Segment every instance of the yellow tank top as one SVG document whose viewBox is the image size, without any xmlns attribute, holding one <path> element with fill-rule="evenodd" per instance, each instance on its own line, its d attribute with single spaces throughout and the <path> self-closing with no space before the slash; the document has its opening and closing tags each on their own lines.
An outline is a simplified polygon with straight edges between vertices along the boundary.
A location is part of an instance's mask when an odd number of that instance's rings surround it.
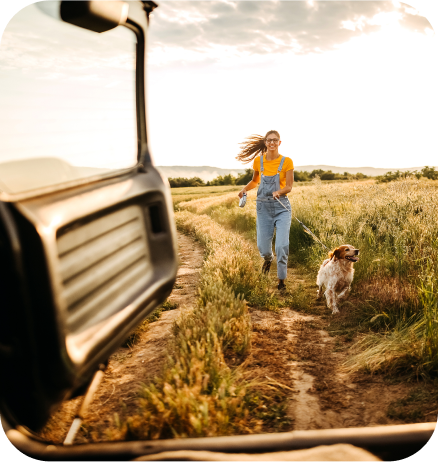
<svg viewBox="0 0 438 462">
<path fill-rule="evenodd" d="M 276 175 L 282 158 L 281 154 L 277 159 L 270 161 L 266 160 L 266 153 L 263 157 L 264 175 L 269 176 Z M 286 172 L 294 169 L 293 162 L 291 158 L 285 157 L 282 170 L 280 173 L 280 189 L 283 189 L 286 185 Z M 254 159 L 253 170 L 260 173 L 260 155 Z"/>
</svg>

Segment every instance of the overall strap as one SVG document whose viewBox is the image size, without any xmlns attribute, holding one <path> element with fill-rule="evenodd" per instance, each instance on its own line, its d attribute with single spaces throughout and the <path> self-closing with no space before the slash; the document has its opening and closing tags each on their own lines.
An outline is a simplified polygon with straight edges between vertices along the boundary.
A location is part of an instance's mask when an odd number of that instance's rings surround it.
<svg viewBox="0 0 438 462">
<path fill-rule="evenodd" d="M 260 163 L 261 173 L 262 175 L 264 171 L 263 160 L 263 154 L 261 154 L 260 157 Z"/>
<path fill-rule="evenodd" d="M 283 156 L 280 163 L 278 170 L 278 172 L 282 172 L 280 171 L 282 170 L 285 159 L 285 156 Z"/>
</svg>

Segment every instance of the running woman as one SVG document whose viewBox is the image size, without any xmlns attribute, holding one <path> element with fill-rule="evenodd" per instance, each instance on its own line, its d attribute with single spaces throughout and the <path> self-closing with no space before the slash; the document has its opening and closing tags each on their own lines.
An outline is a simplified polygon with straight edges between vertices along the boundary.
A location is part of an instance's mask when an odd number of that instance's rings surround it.
<svg viewBox="0 0 438 462">
<path fill-rule="evenodd" d="M 287 274 L 287 266 L 289 251 L 289 236 L 291 221 L 291 206 L 287 195 L 292 189 L 294 177 L 293 171 L 294 167 L 291 158 L 280 155 L 278 150 L 281 143 L 279 132 L 270 129 L 265 136 L 253 135 L 247 138 L 245 142 L 241 143 L 241 150 L 236 158 L 240 161 L 247 163 L 254 160 L 253 165 L 254 174 L 252 179 L 239 193 L 239 199 L 248 191 L 255 188 L 260 183 L 257 193 L 257 219 L 256 223 L 257 235 L 257 245 L 261 256 L 264 260 L 262 271 L 265 275 L 269 272 L 274 256 L 272 250 L 272 242 L 275 228 L 276 232 L 275 251 L 277 259 L 278 290 L 286 289 L 285 282 Z"/>
</svg>

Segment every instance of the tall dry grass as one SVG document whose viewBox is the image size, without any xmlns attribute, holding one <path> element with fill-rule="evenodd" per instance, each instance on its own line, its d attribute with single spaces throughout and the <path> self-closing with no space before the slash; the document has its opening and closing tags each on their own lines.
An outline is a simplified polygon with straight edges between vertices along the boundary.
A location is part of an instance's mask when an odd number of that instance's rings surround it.
<svg viewBox="0 0 438 462">
<path fill-rule="evenodd" d="M 359 328 L 372 330 L 371 334 L 359 343 L 360 351 L 350 364 L 352 368 L 363 367 L 373 371 L 408 369 L 415 370 L 417 374 L 438 374 L 438 368 L 433 351 L 438 353 L 435 302 L 438 272 L 431 269 L 438 268 L 438 182 L 408 179 L 384 184 L 375 184 L 371 182 L 326 183 L 316 180 L 310 185 L 294 189 L 290 197 L 294 215 L 305 224 L 331 249 L 348 242 L 360 249 L 360 262 L 355 265 L 355 280 L 353 286 L 355 290 L 357 309 L 353 310 Z M 228 228 L 244 233 L 248 237 L 255 237 L 256 212 L 254 199 L 255 192 L 251 191 L 245 209 L 238 208 L 235 193 L 223 197 L 199 199 L 188 204 L 181 204 L 182 208 L 198 214 L 208 214 L 212 219 Z M 315 273 L 328 252 L 304 232 L 296 220 L 292 220 L 290 235 L 290 263 L 304 266 Z"/>
<path fill-rule="evenodd" d="M 246 207 L 242 208 L 238 206 L 239 200 L 236 192 L 231 193 L 218 197 L 202 198 L 189 202 L 179 204 L 180 210 L 185 210 L 200 215 L 208 215 L 216 222 L 225 227 L 241 233 L 253 242 L 255 242 L 256 232 L 256 191 L 252 190 L 248 192 Z"/>
<path fill-rule="evenodd" d="M 427 376 L 438 374 L 438 333 L 436 299 L 437 273 L 433 268 L 438 268 L 438 185 L 433 181 L 402 180 L 386 184 L 371 184 L 329 185 L 318 182 L 294 195 L 293 205 L 296 216 L 310 227 L 329 248 L 348 243 L 360 248 L 360 262 L 355 265 L 355 279 L 356 303 L 360 305 L 360 310 L 356 310 L 358 321 L 374 332 L 369 333 L 359 341 L 356 354 L 347 362 L 350 370 L 366 369 L 372 372 L 406 373 Z M 296 248 L 295 259 L 305 261 L 308 266 L 316 271 L 325 255 L 320 245 L 310 241 L 294 222 L 291 231 L 291 242 L 295 242 Z"/>
<path fill-rule="evenodd" d="M 355 346 L 356 352 L 345 364 L 347 370 L 354 372 L 363 369 L 372 373 L 381 372 L 414 376 L 426 379 L 438 376 L 438 292 L 436 270 L 431 270 L 420 282 L 418 293 L 420 310 L 408 319 L 399 318 L 394 327 L 383 333 L 371 333 L 362 337 Z"/>
<path fill-rule="evenodd" d="M 252 407 L 252 390 L 239 369 L 229 367 L 225 356 L 228 350 L 243 357 L 250 347 L 250 321 L 245 303 L 240 297 L 236 297 L 231 289 L 218 281 L 206 296 L 201 298 L 198 305 L 190 312 L 183 312 L 174 325 L 175 337 L 171 348 L 172 352 L 161 376 L 152 383 L 143 387 L 140 394 L 139 405 L 137 413 L 122 423 L 115 417 L 115 425 L 110 436 L 113 439 L 150 439 L 182 437 L 213 436 L 255 432 L 260 430 L 261 422 L 249 412 Z"/>
<path fill-rule="evenodd" d="M 172 188 L 172 196 L 174 208 L 178 210 L 179 209 L 178 205 L 182 202 L 187 202 L 201 198 L 211 198 L 212 196 L 221 195 L 228 193 L 231 191 L 236 191 L 236 195 L 241 188 L 240 186 L 211 186 L 207 187 L 192 187 L 176 188 Z"/>
<path fill-rule="evenodd" d="M 417 274 L 426 261 L 438 262 L 438 223 L 436 219 L 438 208 L 438 185 L 431 181 L 404 180 L 385 184 L 368 184 L 358 183 L 329 185 L 316 182 L 313 186 L 297 190 L 293 196 L 293 208 L 296 216 L 312 229 L 326 245 L 330 248 L 349 242 L 361 249 L 361 263 L 356 266 L 356 281 L 374 276 L 381 276 L 411 277 L 413 273 Z M 319 245 L 311 245 L 316 249 L 311 254 L 307 252 L 310 242 L 308 237 L 302 234 L 298 224 L 294 223 L 291 233 L 298 251 L 306 250 L 305 260 L 313 267 L 317 267 L 324 252 Z"/>
<path fill-rule="evenodd" d="M 221 281 L 233 290 L 236 296 L 240 295 L 249 303 L 260 308 L 275 310 L 278 306 L 278 302 L 273 291 L 269 290 L 269 282 L 267 277 L 261 274 L 261 264 L 259 255 L 255 246 L 237 232 L 232 231 L 223 227 L 212 218 L 206 215 L 199 215 L 186 211 L 176 212 L 175 217 L 178 228 L 193 235 L 205 246 L 208 257 L 205 262 L 200 285 L 206 289 L 215 281 Z M 230 200 L 225 195 L 225 201 Z"/>
<path fill-rule="evenodd" d="M 213 436 L 260 432 L 271 392 L 264 389 L 264 384 L 246 380 L 243 362 L 250 349 L 251 323 L 245 299 L 270 305 L 266 289 L 266 278 L 254 269 L 254 248 L 240 235 L 224 228 L 205 215 L 197 215 L 186 211 L 175 213 L 177 225 L 180 230 L 193 234 L 206 248 L 206 257 L 201 276 L 198 304 L 191 310 L 182 312 L 174 324 L 174 338 L 170 349 L 171 353 L 161 375 L 153 382 L 142 388 L 137 412 L 122 423 L 116 414 L 114 424 L 108 435 L 110 439 L 150 439 L 180 437 Z"/>
</svg>

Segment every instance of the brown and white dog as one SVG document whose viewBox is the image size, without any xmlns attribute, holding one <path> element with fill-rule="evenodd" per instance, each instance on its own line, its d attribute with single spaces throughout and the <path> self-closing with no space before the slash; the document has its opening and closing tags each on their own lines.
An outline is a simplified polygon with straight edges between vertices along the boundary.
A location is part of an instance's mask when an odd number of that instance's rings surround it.
<svg viewBox="0 0 438 462">
<path fill-rule="evenodd" d="M 321 298 L 323 286 L 326 288 L 325 293 L 328 307 L 332 309 L 332 314 L 339 313 L 337 302 L 345 297 L 349 293 L 351 284 L 353 280 L 354 272 L 353 264 L 359 260 L 357 256 L 360 251 L 351 245 L 342 245 L 328 254 L 330 258 L 325 260 L 320 267 L 317 277 L 317 284 L 319 287 L 317 293 L 317 298 Z"/>
</svg>

